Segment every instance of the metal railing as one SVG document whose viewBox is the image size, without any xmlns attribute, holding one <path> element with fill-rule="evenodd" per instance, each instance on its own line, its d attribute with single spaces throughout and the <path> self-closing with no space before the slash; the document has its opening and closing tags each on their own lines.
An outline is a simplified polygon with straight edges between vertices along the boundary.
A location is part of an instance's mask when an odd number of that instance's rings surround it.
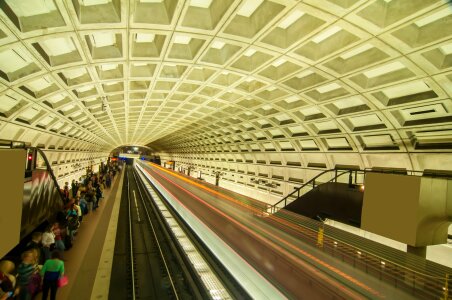
<svg viewBox="0 0 452 300">
<path fill-rule="evenodd" d="M 345 174 L 349 174 L 348 183 L 355 185 L 363 184 L 366 173 L 377 173 L 398 174 L 408 176 L 440 177 L 452 178 L 452 172 L 428 170 L 421 171 L 417 170 L 396 169 L 386 168 L 388 169 L 378 168 L 366 168 L 362 170 L 358 169 L 351 169 L 347 170 L 339 169 L 335 169 L 325 170 L 300 186 L 296 188 L 292 192 L 285 196 L 279 201 L 273 205 L 268 205 L 264 213 L 275 213 L 314 188 L 320 184 L 328 182 L 338 182 L 338 179 Z M 321 176 L 329 175 L 333 177 L 326 180 L 320 180 Z"/>
<path fill-rule="evenodd" d="M 379 248 L 372 252 L 365 249 L 373 245 L 374 241 L 369 241 L 362 237 L 357 237 L 351 240 L 345 236 L 353 234 L 346 233 L 343 235 L 336 234 L 341 230 L 315 220 L 309 219 L 288 211 L 283 211 L 274 216 L 277 218 L 265 218 L 269 222 L 273 222 L 281 226 L 286 226 L 280 221 L 283 219 L 297 224 L 298 228 L 290 227 L 284 227 L 291 231 L 302 241 L 317 247 L 326 254 L 336 258 L 356 269 L 358 269 L 396 288 L 421 299 L 439 299 L 444 300 L 451 299 L 450 287 L 452 283 L 450 269 L 430 262 L 423 263 L 422 259 L 408 253 L 402 253 L 399 257 L 393 253 L 398 250 L 385 250 Z M 319 244 L 319 236 L 323 236 Z"/>
<path fill-rule="evenodd" d="M 296 188 L 290 193 L 273 205 L 267 207 L 267 212 L 272 214 L 285 207 L 289 204 L 314 188 L 319 185 L 328 182 L 338 182 L 339 178 L 346 174 L 349 174 L 348 181 L 349 184 L 362 184 L 364 177 L 364 170 L 351 170 L 329 169 L 331 170 L 326 170 L 319 174 L 300 186 Z M 326 180 L 321 180 L 324 175 L 332 177 Z"/>
</svg>

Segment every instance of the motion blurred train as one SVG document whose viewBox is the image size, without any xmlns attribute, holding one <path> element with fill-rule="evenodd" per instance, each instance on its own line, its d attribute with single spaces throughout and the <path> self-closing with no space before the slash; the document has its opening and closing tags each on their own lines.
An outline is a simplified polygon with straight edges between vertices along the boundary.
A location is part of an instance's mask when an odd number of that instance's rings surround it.
<svg viewBox="0 0 452 300">
<path fill-rule="evenodd" d="M 151 162 L 156 164 L 161 165 L 161 163 L 160 156 L 156 155 L 141 155 L 140 158 L 140 160 L 143 160 Z"/>
</svg>

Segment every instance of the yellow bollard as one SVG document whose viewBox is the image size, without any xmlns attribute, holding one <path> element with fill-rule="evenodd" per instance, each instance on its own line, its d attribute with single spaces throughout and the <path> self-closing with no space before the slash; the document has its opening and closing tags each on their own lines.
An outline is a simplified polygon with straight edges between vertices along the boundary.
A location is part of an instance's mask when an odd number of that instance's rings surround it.
<svg viewBox="0 0 452 300">
<path fill-rule="evenodd" d="M 449 296 L 449 290 L 448 286 L 449 282 L 449 274 L 446 274 L 445 284 L 444 289 L 443 297 L 444 296 L 443 298 L 440 299 L 447 300 L 448 300 Z"/>
<path fill-rule="evenodd" d="M 324 229 L 321 227 L 320 227 L 318 232 L 317 241 L 317 246 L 319 247 L 323 247 L 324 235 Z"/>
</svg>

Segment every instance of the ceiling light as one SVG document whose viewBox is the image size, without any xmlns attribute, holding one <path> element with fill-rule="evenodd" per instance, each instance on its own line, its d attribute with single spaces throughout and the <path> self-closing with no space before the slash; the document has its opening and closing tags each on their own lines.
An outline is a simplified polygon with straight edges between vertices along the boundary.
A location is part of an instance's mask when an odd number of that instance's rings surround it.
<svg viewBox="0 0 452 300">
<path fill-rule="evenodd" d="M 301 113 L 305 116 L 309 116 L 313 115 L 318 114 L 320 113 L 320 109 L 319 111 L 318 107 L 314 106 L 313 107 L 305 108 L 300 110 Z"/>
<path fill-rule="evenodd" d="M 295 22 L 299 19 L 304 15 L 304 12 L 303 12 L 299 10 L 295 10 L 286 17 L 277 27 L 284 29 L 286 29 Z"/>
<path fill-rule="evenodd" d="M 342 30 L 342 28 L 338 26 L 334 26 L 324 31 L 312 39 L 313 42 L 317 44 L 323 41 L 332 36 L 338 32 Z"/>
<path fill-rule="evenodd" d="M 361 46 L 360 46 L 349 51 L 348 51 L 339 57 L 345 60 L 357 55 L 366 51 L 370 49 L 374 48 L 374 46 L 370 44 L 365 44 Z"/>
<path fill-rule="evenodd" d="M 286 60 L 281 58 L 272 63 L 272 66 L 277 67 L 278 67 L 286 62 Z"/>
<path fill-rule="evenodd" d="M 102 64 L 101 66 L 100 64 L 100 69 L 103 71 L 107 71 L 112 70 L 117 68 L 119 66 L 116 64 Z"/>
<path fill-rule="evenodd" d="M 450 44 L 444 45 L 439 48 L 440 50 L 443 54 L 444 55 L 448 55 L 452 53 L 452 43 Z"/>
<path fill-rule="evenodd" d="M 384 65 L 368 71 L 362 73 L 368 78 L 373 78 L 386 74 L 399 70 L 406 68 L 404 64 L 398 61 L 396 61 L 389 64 Z"/>
<path fill-rule="evenodd" d="M 218 49 L 222 49 L 225 45 L 225 43 L 221 41 L 216 41 L 212 43 L 211 48 Z"/>
<path fill-rule="evenodd" d="M 287 97 L 284 101 L 287 103 L 292 103 L 297 101 L 301 99 L 299 97 L 298 95 L 293 95 L 289 97 Z"/>
<path fill-rule="evenodd" d="M 87 6 L 100 5 L 110 3 L 110 0 L 82 0 L 82 2 L 83 6 Z"/>
<path fill-rule="evenodd" d="M 77 92 L 81 93 L 84 92 L 85 92 L 92 89 L 94 87 L 92 86 L 85 86 L 87 85 L 80 87 L 77 89 L 76 88 Z"/>
<path fill-rule="evenodd" d="M 395 86 L 389 87 L 381 91 L 389 98 L 396 98 L 408 95 L 411 95 L 426 92 L 431 90 L 431 89 L 424 81 L 420 80 L 412 82 L 410 82 Z"/>
<path fill-rule="evenodd" d="M 46 77 L 42 77 L 38 79 L 28 83 L 25 85 L 27 86 L 33 91 L 40 91 L 47 88 L 51 86 L 51 85 L 47 79 L 46 81 Z"/>
<path fill-rule="evenodd" d="M 250 17 L 261 4 L 262 4 L 263 0 L 246 0 L 245 2 L 240 8 L 237 13 L 238 15 L 246 17 Z"/>
<path fill-rule="evenodd" d="M 111 33 L 95 33 L 91 35 L 92 37 L 94 46 L 97 48 L 108 46 L 111 46 L 115 44 L 116 40 L 115 34 Z"/>
<path fill-rule="evenodd" d="M 56 10 L 56 5 L 55 7 L 54 1 L 44 0 L 20 0 L 22 1 L 14 0 L 5 0 L 8 5 L 14 12 L 17 16 L 22 17 L 26 17 L 47 14 L 51 12 Z"/>
<path fill-rule="evenodd" d="M 317 89 L 318 92 L 321 93 L 325 93 L 330 92 L 338 89 L 342 86 L 337 83 L 331 83 L 326 85 L 325 85 L 318 88 Z"/>
<path fill-rule="evenodd" d="M 191 37 L 182 35 L 176 35 L 174 41 L 174 43 L 181 44 L 189 44 L 191 40 Z"/>
<path fill-rule="evenodd" d="M 428 16 L 427 17 L 417 21 L 415 23 L 418 27 L 422 27 L 441 19 L 442 19 L 452 14 L 452 9 L 449 9 L 451 8 L 447 6 L 442 9 L 443 10 L 438 11 L 435 13 Z"/>
<path fill-rule="evenodd" d="M 49 56 L 57 56 L 70 53 L 76 50 L 74 43 L 70 37 L 60 37 L 62 38 L 58 38 L 48 39 L 44 41 L 39 43 L 41 46 Z"/>
<path fill-rule="evenodd" d="M 19 101 L 16 99 L 8 95 L 3 95 L 1 96 L 0 97 L 0 111 L 5 112 L 6 112 L 12 109 Z"/>
<path fill-rule="evenodd" d="M 136 35 L 136 39 L 135 39 L 137 43 L 151 43 L 153 42 L 155 38 L 155 34 L 149 33 L 137 33 Z"/>
<path fill-rule="evenodd" d="M 249 49 L 243 54 L 248 57 L 249 57 L 253 55 L 257 52 L 255 49 Z"/>
<path fill-rule="evenodd" d="M 382 122 L 380 118 L 375 114 L 370 115 L 358 116 L 351 118 L 350 117 L 350 121 L 354 127 L 358 127 L 370 125 L 381 124 Z"/>
<path fill-rule="evenodd" d="M 75 106 L 74 104 L 70 104 L 65 107 L 61 109 L 63 110 L 61 111 L 66 112 L 74 108 Z"/>
<path fill-rule="evenodd" d="M 8 73 L 16 71 L 23 68 L 31 63 L 31 59 L 29 57 L 24 51 L 19 48 L 17 49 L 13 49 L 0 52 L 0 68 L 4 73 Z"/>
<path fill-rule="evenodd" d="M 323 122 L 319 122 L 314 124 L 314 126 L 318 128 L 320 131 L 333 129 L 337 128 L 336 124 L 332 121 L 327 121 Z M 327 139 L 332 142 L 337 142 L 345 138 L 333 138 L 331 139 Z"/>
<path fill-rule="evenodd" d="M 48 101 L 52 103 L 56 103 L 64 99 L 65 97 L 66 96 L 62 94 L 59 94 L 52 96 L 48 98 Z"/>
<path fill-rule="evenodd" d="M 313 71 L 308 69 L 308 70 L 303 71 L 296 75 L 297 78 L 302 78 L 308 76 L 312 74 L 314 74 L 314 72 Z"/>
<path fill-rule="evenodd" d="M 39 112 L 40 111 L 35 108 L 31 107 L 32 108 L 29 108 L 20 114 L 20 117 L 26 120 L 30 120 L 34 118 Z"/>
<path fill-rule="evenodd" d="M 55 119 L 51 116 L 46 116 L 46 117 L 42 119 L 42 120 L 38 123 L 44 126 L 47 126 L 50 122 L 54 120 Z"/>
<path fill-rule="evenodd" d="M 194 7 L 205 8 L 209 8 L 213 0 L 191 0 L 189 5 Z"/>
<path fill-rule="evenodd" d="M 364 104 L 363 100 L 357 96 L 353 97 L 352 97 L 339 100 L 333 103 L 337 108 L 342 109 L 346 108 L 355 107 Z"/>
<path fill-rule="evenodd" d="M 85 68 L 77 68 L 79 69 L 75 69 L 67 70 L 62 72 L 65 77 L 69 79 L 73 79 L 79 77 L 80 77 L 86 74 L 87 72 Z"/>
</svg>

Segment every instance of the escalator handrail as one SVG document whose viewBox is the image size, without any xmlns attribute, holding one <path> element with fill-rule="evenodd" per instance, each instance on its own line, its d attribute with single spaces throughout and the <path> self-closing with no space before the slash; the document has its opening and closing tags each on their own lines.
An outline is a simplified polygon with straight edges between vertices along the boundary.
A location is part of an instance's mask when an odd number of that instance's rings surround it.
<svg viewBox="0 0 452 300">
<path fill-rule="evenodd" d="M 35 149 L 43 158 L 46 164 L 47 170 L 50 174 L 56 188 L 58 192 L 58 194 L 61 200 L 61 203 L 64 204 L 64 200 L 62 194 L 61 194 L 59 185 L 57 180 L 55 176 L 48 160 L 45 154 L 41 149 L 32 147 L 34 148 L 29 148 L 31 149 Z"/>
<path fill-rule="evenodd" d="M 316 179 L 325 174 L 331 172 L 336 172 L 339 170 L 337 169 L 330 169 L 324 171 L 312 178 L 308 181 L 300 186 L 296 188 L 290 193 L 284 197 L 279 201 L 271 206 L 271 212 L 276 211 L 277 205 L 285 201 L 291 196 L 299 191 L 303 188 L 313 183 Z M 331 179 L 327 182 L 330 182 L 345 174 L 350 172 L 354 172 L 356 170 L 344 170 L 341 174 L 337 174 Z"/>
</svg>

